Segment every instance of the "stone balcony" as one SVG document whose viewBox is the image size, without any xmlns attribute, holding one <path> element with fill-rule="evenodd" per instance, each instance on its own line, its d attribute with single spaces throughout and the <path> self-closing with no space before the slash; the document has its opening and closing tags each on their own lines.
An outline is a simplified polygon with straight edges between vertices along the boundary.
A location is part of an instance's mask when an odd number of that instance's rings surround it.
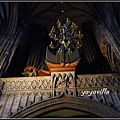
<svg viewBox="0 0 120 120">
<path fill-rule="evenodd" d="M 99 104 L 97 105 L 103 105 L 109 108 L 115 110 L 120 116 L 120 76 L 117 74 L 92 74 L 88 75 L 78 75 L 74 79 L 74 76 L 70 78 L 70 76 L 63 82 L 59 82 L 59 76 L 57 76 L 53 78 L 53 76 L 47 76 L 29 77 L 25 77 L 5 78 L 1 78 L 0 81 L 1 92 L 0 101 L 0 117 L 3 118 L 8 118 L 14 116 L 14 115 L 30 106 L 31 106 L 39 102 L 46 101 L 56 98 L 59 98 L 64 93 L 69 97 L 77 98 L 81 98 L 87 100 L 93 101 L 97 103 Z"/>
</svg>

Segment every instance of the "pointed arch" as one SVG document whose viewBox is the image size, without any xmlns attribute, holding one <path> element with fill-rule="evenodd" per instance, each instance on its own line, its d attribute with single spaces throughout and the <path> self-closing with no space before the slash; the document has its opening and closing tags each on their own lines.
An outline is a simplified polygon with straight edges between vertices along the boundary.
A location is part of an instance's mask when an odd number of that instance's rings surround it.
<svg viewBox="0 0 120 120">
<path fill-rule="evenodd" d="M 74 97 L 68 96 L 64 93 L 62 95 L 56 98 L 51 99 L 43 101 L 41 101 L 19 111 L 11 116 L 10 118 L 35 118 L 37 116 L 42 116 L 44 114 L 49 112 L 53 110 L 58 110 L 62 108 L 73 109 L 79 111 L 84 111 L 95 115 L 98 116 L 105 118 L 115 118 L 113 117 L 117 118 L 120 117 L 120 113 L 114 110 L 113 109 L 106 106 L 98 103 L 94 101 L 91 101 L 87 99 Z"/>
</svg>

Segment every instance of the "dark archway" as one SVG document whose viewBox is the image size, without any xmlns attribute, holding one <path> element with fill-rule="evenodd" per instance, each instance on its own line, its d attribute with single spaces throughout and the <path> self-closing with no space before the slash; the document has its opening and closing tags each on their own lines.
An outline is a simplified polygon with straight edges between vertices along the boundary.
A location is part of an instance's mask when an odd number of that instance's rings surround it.
<svg viewBox="0 0 120 120">
<path fill-rule="evenodd" d="M 35 118 L 37 116 L 41 117 L 45 114 L 50 112 L 51 111 L 63 109 L 71 109 L 79 111 L 83 111 L 87 113 L 87 112 L 92 114 L 90 115 L 93 115 L 105 118 L 116 118 L 120 117 L 120 113 L 119 113 L 111 108 L 108 107 L 102 104 L 82 98 L 71 97 L 66 95 L 63 92 L 62 96 L 56 98 L 48 99 L 50 100 L 41 101 L 30 106 L 19 111 L 11 116 L 10 118 Z"/>
<path fill-rule="evenodd" d="M 101 117 L 94 114 L 84 111 L 80 110 L 82 111 L 76 109 L 70 108 L 60 108 L 58 109 L 52 110 L 48 112 L 47 112 L 44 114 L 35 116 L 35 118 L 99 118 Z"/>
</svg>

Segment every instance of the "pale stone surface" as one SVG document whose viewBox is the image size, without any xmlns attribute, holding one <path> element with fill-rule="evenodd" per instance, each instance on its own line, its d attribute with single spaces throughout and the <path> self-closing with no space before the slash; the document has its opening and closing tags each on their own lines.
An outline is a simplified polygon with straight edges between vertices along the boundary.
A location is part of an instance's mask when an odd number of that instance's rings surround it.
<svg viewBox="0 0 120 120">
<path fill-rule="evenodd" d="M 116 91 L 120 89 L 119 85 L 119 81 L 120 77 L 118 74 L 107 74 L 87 75 L 78 75 L 78 78 L 74 79 L 69 79 L 71 78 L 67 76 L 66 82 L 65 80 L 64 82 L 65 84 L 64 85 L 60 87 L 56 87 L 57 82 L 55 78 L 53 79 L 52 79 L 52 75 L 54 74 L 58 77 L 59 73 L 60 74 L 62 75 L 61 82 L 63 79 L 63 75 L 65 74 L 67 75 L 71 72 L 56 72 L 51 74 L 51 76 L 37 77 L 28 77 L 8 78 L 1 78 L 1 82 L 3 82 L 5 83 L 3 87 L 1 99 L 0 104 L 0 114 L 1 118 L 5 118 L 9 117 L 10 113 L 11 112 L 14 114 L 17 113 L 17 110 L 21 110 L 28 107 L 29 106 L 41 101 L 42 102 L 43 100 L 47 100 L 51 99 L 55 97 L 59 97 L 62 92 L 64 91 L 68 96 L 72 96 L 76 98 L 81 98 L 80 93 L 83 91 L 92 91 L 99 90 L 105 88 L 112 91 L 111 95 L 113 99 L 111 99 L 110 94 L 104 94 L 106 95 L 100 94 L 92 94 L 92 96 L 88 96 L 88 94 L 84 94 L 83 98 L 95 101 L 99 103 L 99 104 L 103 104 L 109 106 L 110 108 L 110 105 L 108 104 L 113 103 L 115 107 L 116 108 L 113 107 L 112 109 L 115 109 L 120 112 L 120 110 L 118 106 L 120 105 L 120 100 L 119 95 L 120 97 L 120 91 L 118 91 L 118 94 L 116 94 L 117 92 Z M 73 81 L 72 86 L 67 84 L 71 82 L 69 80 Z M 74 76 L 75 71 L 70 73 Z M 15 96 L 15 100 L 14 98 Z M 13 106 L 12 104 L 13 102 Z"/>
</svg>

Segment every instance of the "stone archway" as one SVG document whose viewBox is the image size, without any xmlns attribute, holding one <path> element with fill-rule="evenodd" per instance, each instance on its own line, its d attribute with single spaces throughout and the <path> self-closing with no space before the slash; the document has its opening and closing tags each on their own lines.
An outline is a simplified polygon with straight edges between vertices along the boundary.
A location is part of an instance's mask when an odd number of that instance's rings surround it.
<svg viewBox="0 0 120 120">
<path fill-rule="evenodd" d="M 82 98 L 79 98 L 68 96 L 64 93 L 62 95 L 56 98 L 48 99 L 50 100 L 41 101 L 37 103 L 33 104 L 33 105 L 19 111 L 11 116 L 10 118 L 36 118 L 36 116 L 42 117 L 43 115 L 52 111 L 58 110 L 62 108 L 65 109 L 71 109 L 79 111 L 82 111 L 86 113 L 90 113 L 92 115 L 98 116 L 100 119 L 100 117 L 107 118 L 118 118 L 120 117 L 120 113 L 114 110 L 113 109 L 99 103 Z"/>
<path fill-rule="evenodd" d="M 100 116 L 97 116 L 94 114 L 84 111 L 80 110 L 82 111 L 76 109 L 70 108 L 60 108 L 58 109 L 54 109 L 56 110 L 49 111 L 44 114 L 40 115 L 38 115 L 34 118 L 100 118 Z"/>
</svg>

